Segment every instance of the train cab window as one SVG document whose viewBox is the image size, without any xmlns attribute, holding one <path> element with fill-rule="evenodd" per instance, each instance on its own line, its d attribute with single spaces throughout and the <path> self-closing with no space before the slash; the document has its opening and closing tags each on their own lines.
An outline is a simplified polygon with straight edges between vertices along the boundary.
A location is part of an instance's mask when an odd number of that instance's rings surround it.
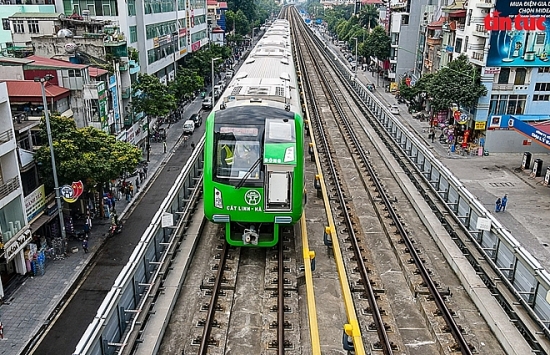
<svg viewBox="0 0 550 355">
<path fill-rule="evenodd" d="M 262 156 L 260 141 L 257 127 L 229 127 L 225 126 L 220 128 L 219 133 L 216 133 L 216 137 L 215 144 L 216 148 L 215 169 L 217 179 L 225 180 L 230 179 L 237 182 L 247 175 L 246 182 L 259 182 L 263 177 L 261 172 L 262 164 L 257 162 Z"/>
<path fill-rule="evenodd" d="M 255 163 L 260 159 L 260 147 L 259 142 L 251 141 L 243 141 L 219 140 L 217 147 L 217 178 L 232 178 L 239 179 L 244 177 L 255 164 L 254 169 L 249 174 L 248 179 L 256 180 L 260 179 L 260 164 Z"/>
<path fill-rule="evenodd" d="M 267 118 L 266 121 L 266 143 L 291 142 L 295 142 L 296 138 L 294 120 L 285 119 L 277 118 Z"/>
</svg>

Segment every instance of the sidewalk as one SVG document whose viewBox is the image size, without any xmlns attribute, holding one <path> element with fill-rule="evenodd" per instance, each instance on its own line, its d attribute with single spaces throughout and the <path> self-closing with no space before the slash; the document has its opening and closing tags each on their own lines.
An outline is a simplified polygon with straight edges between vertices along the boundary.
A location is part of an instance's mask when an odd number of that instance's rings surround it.
<svg viewBox="0 0 550 355">
<path fill-rule="evenodd" d="M 43 331 L 62 307 L 66 296 L 92 259 L 94 255 L 105 241 L 110 224 L 108 219 L 101 220 L 97 218 L 92 221 L 93 226 L 89 242 L 89 253 L 85 254 L 80 241 L 68 240 L 68 250 L 72 247 L 78 247 L 78 252 L 70 255 L 62 260 L 47 260 L 45 275 L 36 277 L 28 277 L 0 306 L 0 318 L 4 331 L 4 340 L 0 339 L 0 355 L 20 355 L 30 341 L 36 341 L 35 336 Z M 116 202 L 116 209 L 119 213 L 119 217 L 122 221 L 143 192 L 147 190 L 150 181 L 154 180 L 161 167 L 168 160 L 175 145 L 180 138 L 185 118 L 167 128 L 167 153 L 163 153 L 163 143 L 152 143 L 150 152 L 147 176 L 141 184 L 140 191 L 135 193 L 133 198 L 128 202 L 123 198 Z M 186 118 L 196 111 L 196 107 L 200 107 L 200 97 L 185 107 L 184 116 Z M 134 184 L 136 176 L 129 179 Z"/>
</svg>

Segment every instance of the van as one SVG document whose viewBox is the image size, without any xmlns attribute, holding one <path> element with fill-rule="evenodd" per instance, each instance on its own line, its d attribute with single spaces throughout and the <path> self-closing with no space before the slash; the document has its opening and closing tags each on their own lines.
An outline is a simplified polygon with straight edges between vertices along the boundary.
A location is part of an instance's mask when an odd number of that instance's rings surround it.
<svg viewBox="0 0 550 355">
<path fill-rule="evenodd" d="M 213 105 L 212 102 L 212 97 L 207 97 L 203 100 L 202 104 L 202 108 L 205 109 L 212 109 Z"/>
<path fill-rule="evenodd" d="M 227 70 L 225 74 L 225 78 L 228 79 L 232 79 L 232 78 L 234 74 L 232 70 Z"/>
<path fill-rule="evenodd" d="M 192 120 L 187 120 L 184 122 L 183 129 L 183 133 L 186 134 L 192 134 L 194 131 L 195 126 L 195 122 Z"/>
</svg>

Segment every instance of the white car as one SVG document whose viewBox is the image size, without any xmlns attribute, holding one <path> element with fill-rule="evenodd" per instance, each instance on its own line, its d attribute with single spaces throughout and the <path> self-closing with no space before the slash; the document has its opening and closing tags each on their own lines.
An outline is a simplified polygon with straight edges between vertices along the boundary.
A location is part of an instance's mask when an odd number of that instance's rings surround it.
<svg viewBox="0 0 550 355">
<path fill-rule="evenodd" d="M 392 114 L 399 115 L 400 113 L 399 114 L 399 109 L 397 105 L 390 105 L 389 107 L 390 111 Z"/>
<path fill-rule="evenodd" d="M 183 133 L 186 134 L 191 134 L 194 132 L 195 126 L 195 121 L 191 120 L 188 120 L 184 122 L 183 129 Z"/>
</svg>

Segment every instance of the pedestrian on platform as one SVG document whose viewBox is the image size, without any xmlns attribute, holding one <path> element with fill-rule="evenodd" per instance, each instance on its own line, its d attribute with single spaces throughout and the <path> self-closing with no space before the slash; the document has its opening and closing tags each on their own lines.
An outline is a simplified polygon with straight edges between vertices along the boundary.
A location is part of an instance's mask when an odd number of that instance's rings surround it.
<svg viewBox="0 0 550 355">
<path fill-rule="evenodd" d="M 167 149 L 166 142 L 165 140 L 163 143 L 163 153 L 166 153 Z"/>
<path fill-rule="evenodd" d="M 505 211 L 507 203 L 507 194 L 505 194 L 501 201 L 501 210 L 504 211 Z"/>
<path fill-rule="evenodd" d="M 500 212 L 500 211 L 502 207 L 502 202 L 500 197 L 498 198 L 497 199 L 495 203 L 495 212 Z"/>
<path fill-rule="evenodd" d="M 86 239 L 84 239 L 82 243 L 82 247 L 85 253 L 88 253 L 88 240 Z"/>
</svg>

